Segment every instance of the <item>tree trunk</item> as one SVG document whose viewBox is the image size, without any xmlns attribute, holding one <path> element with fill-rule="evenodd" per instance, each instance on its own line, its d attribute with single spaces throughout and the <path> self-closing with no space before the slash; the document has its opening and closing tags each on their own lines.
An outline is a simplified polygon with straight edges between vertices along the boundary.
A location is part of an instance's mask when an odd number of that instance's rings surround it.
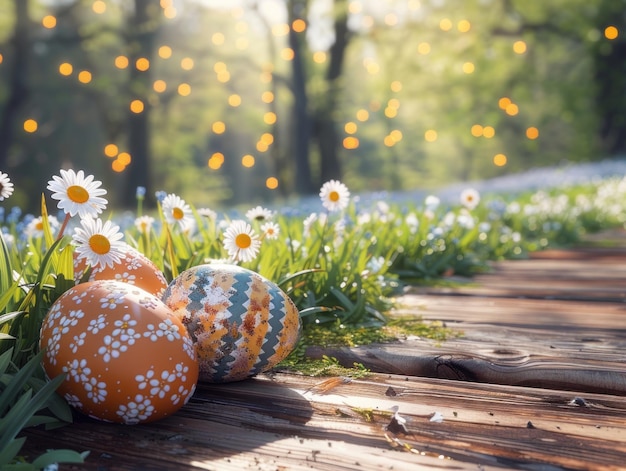
<svg viewBox="0 0 626 471">
<path fill-rule="evenodd" d="M 597 93 L 597 108 L 600 120 L 600 127 L 599 132 L 603 149 L 610 155 L 626 154 L 626 115 L 624 111 L 626 107 L 626 38 L 623 33 L 626 25 L 626 1 L 604 0 L 599 8 L 596 23 L 598 30 L 603 31 L 608 25 L 615 25 L 619 31 L 618 38 L 611 40 L 602 37 L 593 51 L 594 75 Z"/>
<path fill-rule="evenodd" d="M 0 169 L 7 172 L 8 157 L 13 141 L 14 136 L 17 131 L 15 127 L 20 109 L 27 100 L 29 95 L 28 85 L 29 30 L 28 7 L 28 0 L 13 0 L 14 5 L 16 21 L 12 44 L 11 58 L 12 62 L 7 93 L 8 97 L 0 117 Z"/>
<path fill-rule="evenodd" d="M 295 174 L 296 192 L 300 194 L 308 194 L 313 193 L 313 188 L 309 156 L 309 143 L 311 135 L 311 121 L 308 108 L 308 100 L 306 86 L 306 74 L 303 59 L 303 47 L 302 43 L 305 39 L 303 33 L 298 33 L 290 28 L 289 35 L 289 44 L 294 54 L 292 65 L 292 90 L 294 98 L 293 109 L 293 147 L 295 162 Z M 289 23 L 292 24 L 294 20 L 302 17 L 306 8 L 306 0 L 290 0 L 288 6 Z"/>
<path fill-rule="evenodd" d="M 155 43 L 154 39 L 160 23 L 158 16 L 160 9 L 158 0 L 135 0 L 134 13 L 129 16 L 128 24 L 129 38 L 129 55 L 130 67 L 128 88 L 129 98 L 129 103 L 137 98 L 143 102 L 144 108 L 139 114 L 128 110 L 128 146 L 132 161 L 125 171 L 127 180 L 123 190 L 121 205 L 129 207 L 135 204 L 137 186 L 143 186 L 146 190 L 146 197 L 145 204 L 150 207 L 154 201 L 154 195 L 151 172 L 150 123 L 151 107 L 148 98 L 152 82 L 151 68 L 141 72 L 135 65 L 138 58 L 145 58 L 151 61 L 154 51 Z"/>
<path fill-rule="evenodd" d="M 339 144 L 339 138 L 336 125 L 336 113 L 339 103 L 339 97 L 341 90 L 340 80 L 343 68 L 345 53 L 351 36 L 347 26 L 348 12 L 346 0 L 335 0 L 335 20 L 334 24 L 335 40 L 329 51 L 330 63 L 326 73 L 327 93 L 322 99 L 322 105 L 316 113 L 316 137 L 320 153 L 320 184 L 332 179 L 340 180 L 342 176 L 341 166 L 338 154 Z"/>
</svg>

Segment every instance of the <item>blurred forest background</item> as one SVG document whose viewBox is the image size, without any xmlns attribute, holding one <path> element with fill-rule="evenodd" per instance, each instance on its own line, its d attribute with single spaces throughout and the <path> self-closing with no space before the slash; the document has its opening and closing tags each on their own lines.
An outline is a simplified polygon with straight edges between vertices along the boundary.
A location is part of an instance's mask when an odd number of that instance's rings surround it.
<svg viewBox="0 0 626 471">
<path fill-rule="evenodd" d="M 134 208 L 136 186 L 146 186 L 149 201 L 157 189 L 175 193 L 199 206 L 278 202 L 288 197 L 315 193 L 329 178 L 341 179 L 353 191 L 427 189 L 453 182 L 487 178 L 540 166 L 601 159 L 626 155 L 626 0 L 0 0 L 0 170 L 8 173 L 17 187 L 10 203 L 35 212 L 48 180 L 62 168 L 83 169 L 103 182 L 112 205 Z"/>
</svg>

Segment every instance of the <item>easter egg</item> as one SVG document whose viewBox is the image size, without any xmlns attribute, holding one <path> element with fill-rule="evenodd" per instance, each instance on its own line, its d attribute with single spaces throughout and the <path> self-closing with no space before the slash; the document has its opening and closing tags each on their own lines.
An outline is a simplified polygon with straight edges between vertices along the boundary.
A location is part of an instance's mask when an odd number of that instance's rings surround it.
<svg viewBox="0 0 626 471">
<path fill-rule="evenodd" d="M 104 265 L 98 265 L 92 268 L 89 277 L 87 281 L 104 280 L 114 280 L 137 286 L 147 291 L 156 296 L 161 297 L 168 284 L 163 274 L 153 262 L 140 252 L 132 247 L 128 247 L 124 256 L 120 261 L 112 266 Z M 75 280 L 82 280 L 88 267 L 84 258 L 77 258 L 75 255 L 74 264 Z"/>
<path fill-rule="evenodd" d="M 284 359 L 294 348 L 298 340 L 301 326 L 299 312 L 292 300 L 274 283 L 254 272 L 235 265 L 221 264 L 206 264 L 193 267 L 183 272 L 170 283 L 163 296 L 163 301 L 186 326 L 195 344 L 199 365 L 199 381 L 216 383 L 238 381 L 268 370 Z"/>
<path fill-rule="evenodd" d="M 44 352 L 42 364 L 48 378 L 66 375 L 57 391 L 73 406 L 86 415 L 105 421 L 129 424 L 150 422 L 172 414 L 185 404 L 194 392 L 198 376 L 198 365 L 193 344 L 184 325 L 160 299 L 138 287 L 113 280 L 100 280 L 79 284 L 68 290 L 51 306 L 42 323 L 40 345 Z"/>
</svg>

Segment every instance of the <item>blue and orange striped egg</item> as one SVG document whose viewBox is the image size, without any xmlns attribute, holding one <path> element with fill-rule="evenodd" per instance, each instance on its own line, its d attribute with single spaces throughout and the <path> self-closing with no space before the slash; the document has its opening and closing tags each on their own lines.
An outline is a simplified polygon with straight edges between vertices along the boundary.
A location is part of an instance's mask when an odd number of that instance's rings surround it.
<svg viewBox="0 0 626 471">
<path fill-rule="evenodd" d="M 238 381 L 269 370 L 289 355 L 298 343 L 301 327 L 299 312 L 292 300 L 275 284 L 255 272 L 235 265 L 223 264 L 206 264 L 193 267 L 183 272 L 170 283 L 162 297 L 164 302 L 186 326 L 190 335 L 196 346 L 196 352 L 199 364 L 199 381 L 217 383 Z"/>
</svg>

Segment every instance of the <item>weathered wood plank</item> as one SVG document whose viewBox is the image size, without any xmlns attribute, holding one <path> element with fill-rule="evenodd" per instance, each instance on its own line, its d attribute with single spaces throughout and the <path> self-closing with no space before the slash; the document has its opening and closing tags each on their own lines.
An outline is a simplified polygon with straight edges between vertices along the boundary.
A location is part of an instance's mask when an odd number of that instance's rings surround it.
<svg viewBox="0 0 626 471">
<path fill-rule="evenodd" d="M 573 394 L 568 392 L 388 375 L 374 375 L 366 380 L 339 382 L 330 390 L 317 379 L 277 373 L 272 379 L 264 377 L 227 385 L 201 387 L 194 399 L 176 415 L 154 424 L 127 426 L 108 424 L 82 419 L 72 426 L 49 433 L 39 430 L 28 431 L 27 448 L 32 452 L 61 445 L 93 450 L 86 466 L 67 467 L 76 470 L 235 469 L 435 469 L 492 469 L 550 465 L 558 469 L 619 469 L 626 450 L 626 404 L 621 397 L 588 394 L 576 405 Z M 393 449 L 384 436 L 384 428 L 390 421 L 394 406 L 407 421 L 408 434 L 397 438 L 426 455 Z M 434 411 L 443 414 L 443 423 L 429 422 Z"/>
<path fill-rule="evenodd" d="M 201 385 L 192 400 L 175 415 L 157 423 L 129 426 L 102 423 L 81 417 L 73 425 L 49 432 L 39 429 L 28 430 L 25 452 L 33 456 L 50 447 L 92 451 L 85 466 L 64 466 L 61 470 L 104 471 L 209 469 L 214 470 L 291 470 L 468 469 L 623 470 L 626 453 L 626 332 L 624 295 L 626 284 L 626 251 L 616 243 L 614 248 L 543 252 L 529 260 L 496 263 L 492 272 L 456 288 L 415 288 L 402 297 L 397 315 L 419 315 L 426 320 L 441 321 L 464 335 L 441 344 L 418 338 L 363 349 L 317 352 L 338 355 L 348 364 L 359 359 L 385 372 L 360 380 L 318 379 L 283 373 L 225 385 Z M 390 434 L 403 430 L 393 419 L 394 409 L 405 421 L 406 433 Z M 429 421 L 436 411 L 444 417 L 441 423 Z"/>
</svg>

